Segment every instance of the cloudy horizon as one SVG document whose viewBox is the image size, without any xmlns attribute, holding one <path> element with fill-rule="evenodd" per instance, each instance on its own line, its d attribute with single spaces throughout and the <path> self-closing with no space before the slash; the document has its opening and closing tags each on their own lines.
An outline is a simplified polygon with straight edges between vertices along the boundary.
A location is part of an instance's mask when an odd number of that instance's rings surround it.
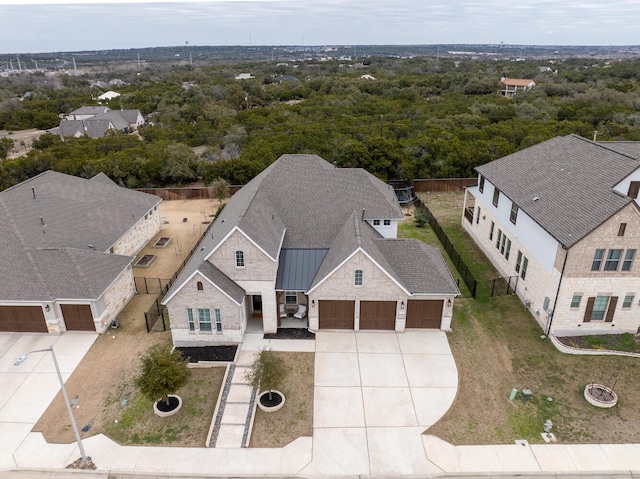
<svg viewBox="0 0 640 479">
<path fill-rule="evenodd" d="M 469 0 L 406 0 L 398 3 L 388 0 L 228 0 L 176 1 L 76 0 L 72 3 L 52 0 L 0 0 L 0 54 L 120 49 L 189 45 L 213 46 L 223 45 L 361 45 L 404 44 L 484 44 L 537 45 L 638 45 L 637 33 L 640 22 L 640 2 L 633 0 L 613 0 L 609 2 L 529 0 L 507 5 L 496 0 L 477 1 Z"/>
</svg>

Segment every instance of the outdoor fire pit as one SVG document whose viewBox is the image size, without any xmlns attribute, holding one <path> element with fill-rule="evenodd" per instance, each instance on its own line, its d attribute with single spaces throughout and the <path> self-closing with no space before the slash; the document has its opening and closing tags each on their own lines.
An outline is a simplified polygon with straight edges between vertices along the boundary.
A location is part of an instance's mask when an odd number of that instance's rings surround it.
<svg viewBox="0 0 640 479">
<path fill-rule="evenodd" d="M 617 394 L 610 388 L 600 384 L 590 383 L 585 387 L 584 394 L 586 400 L 591 404 L 597 407 L 604 408 L 610 408 L 616 405 L 618 400 Z"/>
</svg>

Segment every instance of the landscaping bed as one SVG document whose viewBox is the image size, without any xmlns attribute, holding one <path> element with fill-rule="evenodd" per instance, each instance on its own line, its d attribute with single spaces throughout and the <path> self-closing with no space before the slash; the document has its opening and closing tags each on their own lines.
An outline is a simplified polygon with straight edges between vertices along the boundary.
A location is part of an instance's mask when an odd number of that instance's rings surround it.
<svg viewBox="0 0 640 479">
<path fill-rule="evenodd" d="M 190 363 L 196 363 L 201 361 L 224 362 L 232 362 L 235 358 L 238 345 L 221 345 L 219 346 L 189 347 L 178 347 L 177 350 L 181 351 L 184 357 L 188 359 Z"/>
<path fill-rule="evenodd" d="M 636 337 L 630 333 L 624 333 L 622 334 L 614 334 L 564 337 L 556 337 L 560 342 L 569 347 L 591 350 L 609 350 L 616 351 L 640 353 L 640 343 Z"/>
<path fill-rule="evenodd" d="M 315 340 L 315 334 L 306 329 L 302 328 L 278 328 L 277 333 L 273 334 L 264 334 L 264 339 L 294 339 Z"/>
</svg>

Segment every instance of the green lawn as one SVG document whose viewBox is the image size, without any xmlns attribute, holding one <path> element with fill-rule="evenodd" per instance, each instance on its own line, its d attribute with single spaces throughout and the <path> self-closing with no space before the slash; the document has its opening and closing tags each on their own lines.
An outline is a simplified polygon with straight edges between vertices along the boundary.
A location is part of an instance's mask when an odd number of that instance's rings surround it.
<svg viewBox="0 0 640 479">
<path fill-rule="evenodd" d="M 547 338 L 542 338 L 543 331 L 515 295 L 483 299 L 462 298 L 455 301 L 452 329 L 448 336 L 459 373 L 459 389 L 455 402 L 444 418 L 426 431 L 454 444 L 488 444 L 511 443 L 517 439 L 525 439 L 533 443 L 541 443 L 544 420 L 550 419 L 554 425 L 552 430 L 562 443 L 640 443 L 640 383 L 637 379 L 640 368 L 640 359 L 614 356 L 576 356 L 559 353 Z M 462 194 L 432 193 L 422 197 L 478 279 L 496 277 L 497 273 L 460 225 Z M 594 381 L 614 387 L 619 396 L 618 405 L 611 409 L 598 409 L 588 404 L 583 396 L 584 387 Z M 434 245 L 440 243 L 428 226 L 420 229 L 402 224 L 399 235 L 418 238 Z M 512 388 L 533 390 L 532 401 L 508 400 Z"/>
</svg>

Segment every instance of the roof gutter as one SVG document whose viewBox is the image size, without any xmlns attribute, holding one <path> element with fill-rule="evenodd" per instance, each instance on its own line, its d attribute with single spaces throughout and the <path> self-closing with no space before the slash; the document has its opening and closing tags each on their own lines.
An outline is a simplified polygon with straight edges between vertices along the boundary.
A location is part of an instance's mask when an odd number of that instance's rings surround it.
<svg viewBox="0 0 640 479">
<path fill-rule="evenodd" d="M 558 299 L 567 261 L 569 252 L 569 249 L 564 245 L 561 246 L 566 252 L 564 260 L 557 290 L 556 295 L 554 300 L 553 309 L 551 314 L 547 322 L 544 332 L 548 336 L 550 333 Z"/>
</svg>

